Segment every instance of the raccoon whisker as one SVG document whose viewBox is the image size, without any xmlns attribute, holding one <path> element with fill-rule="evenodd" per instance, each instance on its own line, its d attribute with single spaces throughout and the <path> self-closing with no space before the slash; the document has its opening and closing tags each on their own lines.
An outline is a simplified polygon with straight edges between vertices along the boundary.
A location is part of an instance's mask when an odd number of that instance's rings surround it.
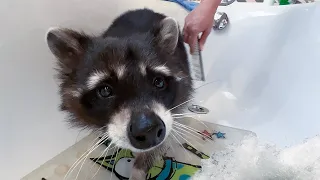
<svg viewBox="0 0 320 180">
<path fill-rule="evenodd" d="M 200 131 L 189 126 L 179 123 L 175 121 L 172 123 L 177 126 L 180 126 L 181 128 L 185 128 L 185 129 L 197 134 L 200 132 Z M 203 134 L 203 136 L 205 136 L 209 138 L 212 138 L 208 136 L 209 135 Z"/>
<path fill-rule="evenodd" d="M 190 113 L 184 113 L 180 114 L 171 114 L 172 117 L 178 117 L 188 115 L 198 115 L 200 114 Z"/>
<path fill-rule="evenodd" d="M 189 76 L 183 76 L 185 77 L 181 77 L 180 80 L 180 81 L 186 78 L 191 77 Z"/>
<path fill-rule="evenodd" d="M 200 132 L 200 130 L 198 130 L 192 127 L 185 125 L 181 123 L 179 123 L 175 121 L 173 124 L 182 128 L 186 128 L 185 129 L 190 131 L 196 133 Z"/>
<path fill-rule="evenodd" d="M 104 157 L 102 162 L 104 162 L 106 157 L 107 157 L 109 150 L 110 150 L 116 147 L 117 146 L 115 146 L 111 148 L 110 147 L 111 145 L 117 142 L 116 140 L 115 142 L 111 142 L 108 146 L 102 153 L 99 157 L 98 159 L 100 159 L 105 153 L 105 157 Z M 102 166 L 103 163 L 101 163 L 98 169 L 94 175 L 93 175 L 91 179 L 95 179 L 94 178 L 97 174 Z M 94 163 L 91 168 L 95 165 Z M 90 171 L 91 173 L 91 170 Z"/>
<path fill-rule="evenodd" d="M 77 143 L 79 136 L 82 131 L 86 129 L 86 127 L 85 127 L 80 130 L 79 131 L 79 132 L 76 138 L 75 143 Z M 98 137 L 95 138 L 92 142 L 90 146 L 92 146 L 95 140 L 99 138 L 99 137 L 102 133 L 101 131 L 98 135 Z M 91 131 L 91 133 L 94 133 L 98 130 L 93 130 L 95 131 Z M 99 127 L 99 129 L 100 129 L 100 128 Z"/>
<path fill-rule="evenodd" d="M 181 127 L 186 127 L 188 129 L 192 130 L 196 132 L 200 131 L 199 130 L 184 124 L 177 122 L 178 121 L 173 121 L 173 124 Z"/>
<path fill-rule="evenodd" d="M 187 132 L 192 135 L 192 136 L 197 137 L 197 138 L 202 140 L 204 135 L 206 137 L 209 138 L 211 138 L 209 136 L 204 134 L 199 134 L 201 133 L 191 130 L 187 129 L 184 127 L 179 127 L 180 130 Z M 209 141 L 208 140 L 209 143 L 213 143 L 215 142 Z M 176 125 L 175 128 L 178 128 Z"/>
<path fill-rule="evenodd" d="M 178 129 L 180 130 L 182 130 L 179 132 L 183 131 L 195 137 L 196 138 L 200 139 L 201 140 L 202 139 L 200 134 L 196 133 L 193 133 L 185 129 L 178 126 L 172 126 L 176 128 L 178 128 L 176 129 L 174 129 L 178 131 Z"/>
<path fill-rule="evenodd" d="M 93 144 L 99 137 L 100 136 L 96 137 L 90 145 L 89 147 L 90 147 L 87 151 L 82 154 L 73 164 L 69 170 L 64 177 L 65 180 L 67 177 L 73 170 L 77 165 L 80 160 L 86 155 L 86 153 L 90 151 L 95 145 L 99 144 L 99 141 L 101 141 L 101 138 L 94 146 Z"/>
<path fill-rule="evenodd" d="M 195 146 L 189 141 L 185 138 L 184 139 L 183 135 L 186 136 L 188 136 L 186 134 L 181 132 L 176 129 L 172 129 L 176 134 L 189 144 L 194 147 L 197 147 Z M 197 143 L 199 143 L 201 145 L 198 141 Z"/>
<path fill-rule="evenodd" d="M 167 113 L 176 108 L 191 101 L 195 99 L 196 98 L 192 98 L 188 100 L 177 105 L 172 108 L 171 108 L 165 112 Z"/>
<path fill-rule="evenodd" d="M 112 169 L 111 176 L 110 180 L 112 180 L 113 174 L 113 173 L 115 166 L 116 163 L 113 163 Z M 117 159 L 118 153 L 116 153 L 115 162 Z M 120 149 L 119 148 L 118 146 L 116 152 Z"/>
<path fill-rule="evenodd" d="M 115 142 L 111 141 L 109 145 L 108 145 L 106 149 L 105 147 L 105 149 L 98 158 L 99 159 L 100 158 L 105 154 L 107 154 L 110 149 L 114 149 L 109 147 Z M 91 166 L 89 171 L 91 172 L 93 167 L 94 167 L 95 163 L 93 163 L 92 166 Z M 109 140 L 107 139 L 109 138 L 105 138 L 105 141 Z M 85 179 L 87 179 L 88 174 L 87 174 Z M 98 172 L 100 168 L 101 167 L 99 167 Z"/>
<path fill-rule="evenodd" d="M 178 133 L 183 136 L 180 137 L 189 143 L 188 140 L 192 140 L 193 137 L 195 137 L 200 140 L 204 140 L 203 139 L 201 136 L 201 134 L 197 133 L 190 133 L 190 132 L 187 134 L 177 129 L 175 129 L 177 134 Z M 203 147 L 204 145 L 204 144 L 196 140 L 195 142 L 200 146 Z M 209 141 L 208 142 L 213 144 L 213 142 Z M 191 143 L 189 144 L 193 146 Z M 193 136 L 188 135 L 190 134 Z M 188 139 L 185 139 L 186 138 Z"/>
<path fill-rule="evenodd" d="M 175 127 L 180 126 L 180 128 L 182 128 L 191 133 L 191 132 L 195 134 L 197 134 L 198 131 L 196 131 L 187 127 L 186 127 L 179 125 L 174 124 Z M 199 135 L 200 135 L 200 134 L 199 133 Z"/>
<path fill-rule="evenodd" d="M 176 108 L 182 105 L 191 101 L 195 99 L 196 98 L 192 98 L 188 100 L 176 106 L 175 106 L 167 111 L 166 113 L 167 113 Z M 217 79 L 216 81 L 212 81 L 204 84 L 194 89 L 196 90 L 201 88 L 212 83 L 218 82 Z"/>
<path fill-rule="evenodd" d="M 174 146 L 173 146 L 175 138 L 174 140 L 172 137 L 173 136 L 169 136 L 171 137 L 170 141 L 170 145 L 174 156 L 175 156 Z"/>
<path fill-rule="evenodd" d="M 101 145 L 99 144 L 91 150 L 86 156 L 82 162 L 82 163 L 78 172 L 75 180 L 77 180 L 78 177 L 80 172 L 81 172 L 83 166 L 86 160 L 93 151 Z M 100 138 L 104 140 L 101 141 L 105 141 L 109 139 L 107 138 Z"/>
<path fill-rule="evenodd" d="M 173 151 L 171 151 L 175 157 L 175 153 L 173 152 L 175 152 L 171 141 L 173 140 L 173 137 L 169 135 L 167 139 L 166 140 L 166 148 L 165 153 L 169 150 L 171 149 Z"/>
<path fill-rule="evenodd" d="M 179 145 L 183 147 L 182 143 L 180 142 L 176 136 L 172 133 L 170 133 L 175 139 Z M 190 155 L 185 148 L 183 148 L 186 155 L 187 154 L 189 158 L 190 160 L 191 158 L 191 156 Z M 174 130 L 170 132 L 176 132 Z"/>
<path fill-rule="evenodd" d="M 99 147 L 101 143 L 97 144 L 99 145 L 95 145 L 97 146 L 91 150 L 86 156 L 82 162 L 82 163 L 75 179 L 76 180 L 77 180 L 78 177 L 84 164 L 88 157 L 95 149 Z M 107 141 L 109 138 L 107 134 L 105 133 L 107 135 L 103 136 L 101 139 L 100 138 L 101 142 Z"/>
<path fill-rule="evenodd" d="M 79 136 L 82 131 L 86 129 L 86 127 L 83 127 L 85 128 L 80 129 L 78 133 L 74 144 L 76 144 L 78 141 Z"/>
<path fill-rule="evenodd" d="M 73 164 L 69 170 L 64 177 L 64 180 L 67 179 L 67 178 L 74 170 L 85 156 L 86 156 L 87 153 L 91 153 L 91 150 L 94 149 L 100 145 L 100 144 L 104 139 L 105 138 L 101 138 L 100 140 L 93 145 L 92 144 L 94 143 L 91 144 L 89 149 L 80 156 Z M 100 137 L 98 137 L 94 139 L 93 142 L 97 139 Z"/>
<path fill-rule="evenodd" d="M 92 141 L 92 142 L 89 147 L 91 147 L 95 146 L 97 143 L 98 145 L 98 141 L 99 142 L 103 143 L 105 138 L 103 137 L 109 137 L 105 135 L 108 135 L 104 132 L 99 132 L 101 133 L 98 133 L 97 137 L 93 140 Z M 96 142 L 96 144 L 94 146 L 94 143 L 95 141 L 101 137 L 102 135 L 102 138 Z M 92 132 L 93 133 L 97 132 L 99 130 L 103 128 L 100 128 Z M 87 151 L 89 151 L 88 149 Z"/>
<path fill-rule="evenodd" d="M 204 84 L 194 89 L 195 90 L 199 89 L 210 84 L 217 82 L 219 82 L 219 80 L 214 80 L 216 81 L 212 81 Z"/>
<path fill-rule="evenodd" d="M 173 150 L 173 144 L 172 146 L 171 140 L 174 140 L 172 138 L 170 135 L 169 137 L 171 137 L 171 138 L 167 139 L 170 140 L 169 142 L 168 140 L 169 145 L 169 149 L 170 148 Z M 173 151 L 172 151 L 172 152 L 173 152 Z"/>
<path fill-rule="evenodd" d="M 90 178 L 92 179 L 96 178 L 95 177 L 98 173 L 102 166 L 102 163 L 101 163 L 98 169 L 95 174 Z M 116 146 L 113 147 L 108 149 L 106 153 L 104 153 L 105 155 L 104 159 L 103 157 L 103 162 L 104 162 L 108 154 L 108 151 L 114 149 Z M 99 158 L 100 158 L 100 157 L 99 156 Z"/>
<path fill-rule="evenodd" d="M 183 119 L 189 117 L 189 118 L 193 118 L 195 116 L 189 115 L 185 115 L 183 116 L 173 116 L 174 119 Z"/>
<path fill-rule="evenodd" d="M 99 128 L 92 131 L 92 133 L 99 132 L 97 131 L 103 130 L 101 129 L 108 127 L 106 126 L 106 125 Z M 100 134 L 102 133 L 104 132 L 100 132 Z"/>
<path fill-rule="evenodd" d="M 208 129 L 210 129 L 204 122 L 197 118 L 194 118 L 194 116 L 190 116 L 186 115 L 188 116 L 173 117 L 175 119 L 183 118 L 188 117 L 190 117 L 195 120 L 199 122 L 203 125 Z"/>
</svg>

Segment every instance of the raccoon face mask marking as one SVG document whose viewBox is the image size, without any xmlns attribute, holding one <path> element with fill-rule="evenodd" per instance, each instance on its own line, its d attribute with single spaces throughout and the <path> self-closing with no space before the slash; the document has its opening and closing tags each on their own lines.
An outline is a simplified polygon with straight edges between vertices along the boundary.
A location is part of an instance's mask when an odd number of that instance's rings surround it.
<svg viewBox="0 0 320 180">
<path fill-rule="evenodd" d="M 65 28 L 50 28 L 46 35 L 48 47 L 57 60 L 57 76 L 60 82 L 61 110 L 67 112 L 69 121 L 72 126 L 83 127 L 93 129 L 102 128 L 116 145 L 137 152 L 142 152 L 151 150 L 162 144 L 171 132 L 173 120 L 172 114 L 180 112 L 183 106 L 176 108 L 171 111 L 168 110 L 190 99 L 192 91 L 192 82 L 190 78 L 189 66 L 186 52 L 177 22 L 173 19 L 147 9 L 129 11 L 116 18 L 109 28 L 100 35 L 94 36 L 74 30 Z"/>
</svg>

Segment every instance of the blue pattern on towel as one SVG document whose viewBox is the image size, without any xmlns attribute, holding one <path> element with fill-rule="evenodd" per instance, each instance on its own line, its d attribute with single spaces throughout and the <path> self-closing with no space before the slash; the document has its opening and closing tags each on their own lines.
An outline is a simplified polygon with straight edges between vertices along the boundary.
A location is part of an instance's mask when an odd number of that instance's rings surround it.
<svg viewBox="0 0 320 180">
<path fill-rule="evenodd" d="M 199 6 L 199 3 L 198 2 L 194 2 L 186 0 L 164 0 L 167 1 L 174 2 L 180 5 L 186 9 L 186 10 L 191 11 L 197 7 L 198 4 Z"/>
</svg>

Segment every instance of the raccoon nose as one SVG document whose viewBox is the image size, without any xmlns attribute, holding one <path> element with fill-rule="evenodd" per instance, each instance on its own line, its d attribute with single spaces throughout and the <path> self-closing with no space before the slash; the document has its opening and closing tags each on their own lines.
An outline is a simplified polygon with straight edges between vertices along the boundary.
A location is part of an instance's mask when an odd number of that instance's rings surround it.
<svg viewBox="0 0 320 180">
<path fill-rule="evenodd" d="M 137 114 L 133 113 L 131 119 L 130 123 L 128 127 L 128 136 L 131 143 L 135 148 L 140 149 L 147 149 L 155 146 L 161 143 L 164 139 L 166 132 L 165 124 L 163 122 L 160 117 L 153 113 L 142 113 Z"/>
</svg>

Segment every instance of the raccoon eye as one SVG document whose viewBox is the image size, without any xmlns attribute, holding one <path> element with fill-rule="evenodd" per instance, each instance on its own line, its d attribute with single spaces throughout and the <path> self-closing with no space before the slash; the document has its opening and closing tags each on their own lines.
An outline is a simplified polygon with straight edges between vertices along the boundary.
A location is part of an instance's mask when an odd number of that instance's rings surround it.
<svg viewBox="0 0 320 180">
<path fill-rule="evenodd" d="M 112 90 L 110 86 L 103 86 L 99 88 L 98 87 L 97 92 L 98 96 L 102 98 L 107 98 L 111 96 L 112 94 Z"/>
<path fill-rule="evenodd" d="M 153 81 L 153 85 L 157 88 L 162 90 L 165 89 L 167 84 L 166 83 L 165 79 L 161 77 L 155 77 Z"/>
</svg>

